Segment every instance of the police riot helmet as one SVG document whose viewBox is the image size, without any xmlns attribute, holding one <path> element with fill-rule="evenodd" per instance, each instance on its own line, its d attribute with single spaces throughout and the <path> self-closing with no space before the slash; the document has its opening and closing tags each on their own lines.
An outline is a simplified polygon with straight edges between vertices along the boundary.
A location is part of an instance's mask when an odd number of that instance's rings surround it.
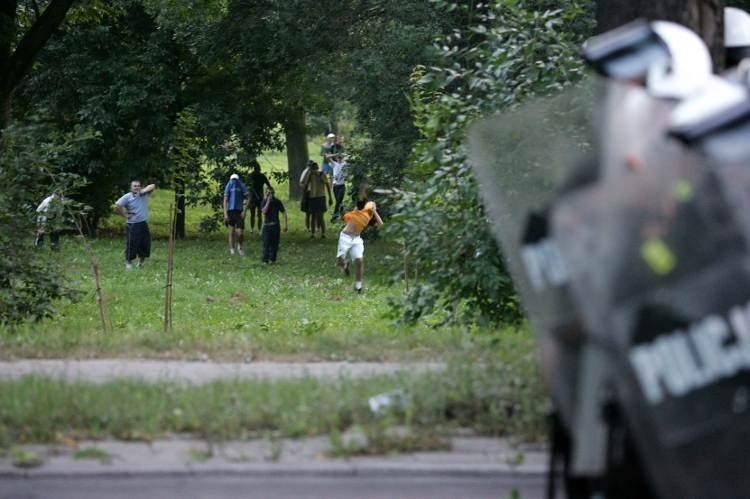
<svg viewBox="0 0 750 499">
<path fill-rule="evenodd" d="M 726 7 L 724 10 L 724 45 L 726 49 L 726 60 L 727 66 L 731 67 L 735 66 L 744 59 L 750 57 L 750 14 L 740 9 L 732 7 Z"/>
<path fill-rule="evenodd" d="M 667 21 L 652 21 L 650 26 L 664 43 L 668 50 L 670 55 L 668 64 L 654 64 L 649 66 L 646 81 L 647 88 L 653 96 L 658 97 L 676 99 L 682 99 L 695 92 L 706 84 L 712 73 L 712 62 L 709 51 L 702 39 L 694 32 L 686 27 L 679 24 Z"/>
</svg>

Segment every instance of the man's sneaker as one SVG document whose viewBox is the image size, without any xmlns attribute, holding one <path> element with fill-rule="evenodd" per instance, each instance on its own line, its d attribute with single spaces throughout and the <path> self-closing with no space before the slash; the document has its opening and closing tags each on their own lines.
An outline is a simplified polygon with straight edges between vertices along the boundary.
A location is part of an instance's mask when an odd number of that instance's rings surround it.
<svg viewBox="0 0 750 499">
<path fill-rule="evenodd" d="M 132 264 L 128 262 L 126 262 L 125 267 L 126 270 L 132 270 L 133 268 Z"/>
<path fill-rule="evenodd" d="M 230 255 L 234 255 L 235 253 L 235 252 L 234 248 L 230 248 L 229 251 Z"/>
<path fill-rule="evenodd" d="M 241 247 L 238 246 L 237 249 L 237 254 L 240 256 L 244 256 L 244 252 Z"/>
<path fill-rule="evenodd" d="M 142 268 L 144 264 L 144 262 L 142 261 L 138 261 L 136 264 L 136 268 Z"/>
<path fill-rule="evenodd" d="M 343 267 L 343 271 L 344 275 L 348 276 L 350 275 L 350 271 L 349 267 L 350 263 L 349 261 L 346 261 Z"/>
</svg>

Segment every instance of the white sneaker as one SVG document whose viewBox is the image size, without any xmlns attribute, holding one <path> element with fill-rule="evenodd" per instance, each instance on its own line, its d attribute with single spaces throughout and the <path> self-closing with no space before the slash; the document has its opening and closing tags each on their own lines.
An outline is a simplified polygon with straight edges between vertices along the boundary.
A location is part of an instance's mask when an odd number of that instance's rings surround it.
<svg viewBox="0 0 750 499">
<path fill-rule="evenodd" d="M 234 255 L 235 253 L 235 252 L 234 248 L 230 248 L 229 251 L 230 255 Z"/>
<path fill-rule="evenodd" d="M 237 254 L 240 256 L 244 256 L 244 252 L 241 247 L 238 246 L 237 250 Z"/>
<path fill-rule="evenodd" d="M 126 270 L 132 270 L 133 268 L 132 264 L 128 262 L 126 262 L 125 267 Z"/>
<path fill-rule="evenodd" d="M 136 264 L 136 268 L 142 268 L 144 264 L 144 262 L 142 261 L 138 261 Z"/>
</svg>

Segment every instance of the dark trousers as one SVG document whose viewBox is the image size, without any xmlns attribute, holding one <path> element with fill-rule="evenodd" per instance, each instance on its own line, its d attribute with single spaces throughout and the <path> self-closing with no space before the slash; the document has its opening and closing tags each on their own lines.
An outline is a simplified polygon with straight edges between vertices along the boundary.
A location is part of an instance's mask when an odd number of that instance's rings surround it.
<svg viewBox="0 0 750 499">
<path fill-rule="evenodd" d="M 51 247 L 54 250 L 59 250 L 60 231 L 51 231 L 47 233 L 49 236 Z M 44 243 L 45 232 L 40 230 L 37 234 L 35 242 L 35 246 L 42 247 Z"/>
<path fill-rule="evenodd" d="M 276 261 L 280 238 L 280 227 L 278 223 L 270 225 L 268 224 L 263 225 L 262 234 L 262 262 L 267 263 Z"/>
<path fill-rule="evenodd" d="M 126 224 L 126 244 L 125 257 L 128 262 L 136 258 L 147 258 L 150 256 L 151 242 L 151 238 L 148 224 L 145 222 L 131 223 Z"/>
<path fill-rule="evenodd" d="M 335 205 L 332 217 L 339 217 L 342 215 L 343 205 L 343 201 L 345 193 L 346 188 L 345 184 L 338 185 L 334 184 L 333 187 L 333 192 L 335 201 Z"/>
</svg>

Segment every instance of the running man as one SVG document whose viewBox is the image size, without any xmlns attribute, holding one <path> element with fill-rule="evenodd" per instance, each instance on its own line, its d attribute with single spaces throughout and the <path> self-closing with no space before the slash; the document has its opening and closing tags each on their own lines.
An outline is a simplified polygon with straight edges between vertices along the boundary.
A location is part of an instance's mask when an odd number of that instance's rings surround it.
<svg viewBox="0 0 750 499">
<path fill-rule="evenodd" d="M 381 226 L 383 222 L 378 213 L 374 202 L 368 202 L 366 198 L 361 198 L 357 201 L 356 209 L 344 214 L 343 218 L 345 225 L 339 236 L 337 252 L 337 264 L 342 268 L 345 275 L 349 276 L 349 262 L 346 257 L 350 255 L 354 262 L 355 270 L 355 284 L 354 289 L 356 293 L 362 294 L 364 265 L 363 261 L 364 245 L 361 235 L 362 231 L 368 226 L 371 220 L 375 219 L 375 226 Z"/>
</svg>

